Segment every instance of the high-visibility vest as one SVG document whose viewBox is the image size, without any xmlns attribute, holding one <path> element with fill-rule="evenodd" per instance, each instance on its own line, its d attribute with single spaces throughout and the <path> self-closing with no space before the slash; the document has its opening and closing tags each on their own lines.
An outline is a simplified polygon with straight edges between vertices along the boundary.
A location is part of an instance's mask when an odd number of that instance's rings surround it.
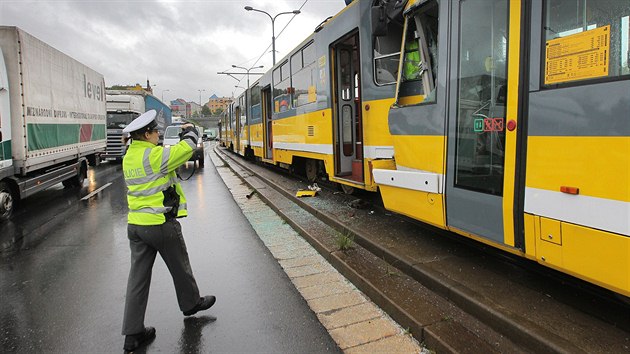
<svg viewBox="0 0 630 354">
<path fill-rule="evenodd" d="M 149 142 L 134 139 L 123 159 L 122 165 L 126 184 L 128 189 L 127 198 L 129 208 L 128 223 L 136 225 L 162 225 L 166 220 L 165 214 L 171 212 L 173 207 L 164 204 L 168 199 L 165 193 L 172 186 L 179 197 L 179 206 L 176 217 L 187 217 L 187 206 L 184 194 L 175 172 L 176 169 L 190 159 L 195 148 L 195 143 L 189 139 L 184 139 L 177 144 L 169 147 L 157 146 Z"/>
<path fill-rule="evenodd" d="M 405 47 L 405 51 L 403 73 L 403 77 L 405 81 L 419 79 L 420 67 L 420 57 L 419 48 L 417 40 L 413 40 L 406 43 Z"/>
</svg>

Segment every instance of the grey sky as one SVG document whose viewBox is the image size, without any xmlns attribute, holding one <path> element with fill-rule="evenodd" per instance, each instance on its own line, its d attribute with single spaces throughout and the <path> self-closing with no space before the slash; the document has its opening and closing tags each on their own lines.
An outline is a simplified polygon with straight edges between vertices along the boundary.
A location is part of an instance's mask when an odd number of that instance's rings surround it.
<svg viewBox="0 0 630 354">
<path fill-rule="evenodd" d="M 178 98 L 199 102 L 199 89 L 205 90 L 201 97 L 204 102 L 213 94 L 220 96 L 230 96 L 242 92 L 234 85 L 247 86 L 244 76 L 240 83 L 226 75 L 216 75 L 219 71 L 239 71 L 232 68 L 232 64 L 247 67 L 263 65 L 267 71 L 272 65 L 271 48 L 271 20 L 265 14 L 243 10 L 246 5 L 275 14 L 300 8 L 302 13 L 294 18 L 285 31 L 279 34 L 294 15 L 280 15 L 275 23 L 277 59 L 281 58 L 311 33 L 315 27 L 327 17 L 338 13 L 345 5 L 344 0 L 252 0 L 248 1 L 208 0 L 187 0 L 165 1 L 143 0 L 50 0 L 44 1 L 22 0 L 0 0 L 0 24 L 19 27 L 43 41 L 103 74 L 107 85 L 140 83 L 144 86 L 148 77 L 154 86 L 154 95 L 167 101 Z"/>
</svg>

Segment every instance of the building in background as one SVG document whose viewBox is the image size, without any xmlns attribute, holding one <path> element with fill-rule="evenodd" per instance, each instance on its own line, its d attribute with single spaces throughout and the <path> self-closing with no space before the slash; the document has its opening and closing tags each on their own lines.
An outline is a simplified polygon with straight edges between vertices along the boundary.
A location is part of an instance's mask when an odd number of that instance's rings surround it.
<svg viewBox="0 0 630 354">
<path fill-rule="evenodd" d="M 232 101 L 232 99 L 227 97 L 219 97 L 215 95 L 217 94 L 213 94 L 209 99 L 209 100 L 206 104 L 206 105 L 210 110 L 213 116 L 219 114 L 224 111 L 227 107 Z"/>
<path fill-rule="evenodd" d="M 184 99 L 179 98 L 170 102 L 170 106 L 173 115 L 180 116 L 185 118 L 189 118 L 191 114 L 190 112 L 190 108 L 188 104 Z"/>
<path fill-rule="evenodd" d="M 201 116 L 201 107 L 198 103 L 194 102 L 188 102 L 184 99 L 178 98 L 170 102 L 170 107 L 172 111 L 173 115 L 178 116 L 184 117 L 184 118 L 188 119 Z"/>
<path fill-rule="evenodd" d="M 201 114 L 201 106 L 197 103 L 193 101 L 187 103 L 190 108 L 189 110 L 190 114 L 190 117 L 199 117 Z"/>
<path fill-rule="evenodd" d="M 179 98 L 174 100 L 170 101 L 170 107 L 174 116 L 180 116 L 186 119 L 197 117 L 209 116 L 207 112 L 204 115 L 202 108 L 198 103 L 193 101 L 189 102 L 181 98 Z M 210 116 L 216 116 L 227 109 L 228 105 L 232 102 L 231 98 L 225 97 L 219 97 L 214 93 L 209 99 L 207 103 L 203 104 L 210 110 Z"/>
</svg>

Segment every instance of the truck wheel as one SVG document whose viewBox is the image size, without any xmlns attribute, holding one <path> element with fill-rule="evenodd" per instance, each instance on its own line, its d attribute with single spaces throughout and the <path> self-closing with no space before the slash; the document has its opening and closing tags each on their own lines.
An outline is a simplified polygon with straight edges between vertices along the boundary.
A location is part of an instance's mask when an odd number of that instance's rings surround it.
<svg viewBox="0 0 630 354">
<path fill-rule="evenodd" d="M 88 156 L 87 157 L 89 166 L 91 166 L 95 167 L 99 166 L 101 161 L 100 156 L 96 155 L 90 155 Z"/>
<path fill-rule="evenodd" d="M 87 173 L 87 167 L 85 163 L 82 163 L 78 173 L 74 176 L 70 178 L 63 181 L 62 182 L 63 186 L 67 188 L 78 187 L 82 187 Z"/>
<path fill-rule="evenodd" d="M 5 220 L 9 219 L 13 212 L 15 205 L 15 200 L 16 198 L 13 191 L 9 185 L 5 182 L 0 182 L 0 219 Z"/>
</svg>

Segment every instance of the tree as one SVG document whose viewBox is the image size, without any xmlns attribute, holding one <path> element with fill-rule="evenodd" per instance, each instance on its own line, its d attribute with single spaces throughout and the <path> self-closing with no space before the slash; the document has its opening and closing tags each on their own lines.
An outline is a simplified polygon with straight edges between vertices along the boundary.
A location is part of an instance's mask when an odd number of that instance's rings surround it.
<svg viewBox="0 0 630 354">
<path fill-rule="evenodd" d="M 207 116 L 211 115 L 211 113 L 210 109 L 207 105 L 203 105 L 201 111 L 202 115 Z"/>
<path fill-rule="evenodd" d="M 219 114 L 223 113 L 224 109 L 220 107 L 216 109 L 213 113 L 215 115 L 221 115 Z"/>
<path fill-rule="evenodd" d="M 129 89 L 129 86 L 123 85 L 114 85 L 105 89 L 118 90 L 125 90 Z"/>
<path fill-rule="evenodd" d="M 106 89 L 115 90 L 141 90 L 143 89 L 141 85 L 137 83 L 134 85 L 123 85 L 117 84 L 113 85 L 110 87 L 106 87 Z"/>
</svg>

